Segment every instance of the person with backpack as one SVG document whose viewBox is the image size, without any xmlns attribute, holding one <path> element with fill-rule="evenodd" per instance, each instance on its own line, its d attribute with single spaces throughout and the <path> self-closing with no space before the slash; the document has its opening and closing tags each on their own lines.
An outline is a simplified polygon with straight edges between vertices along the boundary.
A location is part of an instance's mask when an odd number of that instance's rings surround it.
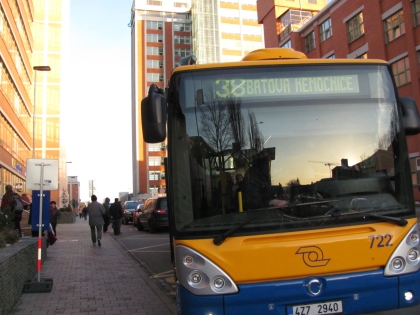
<svg viewBox="0 0 420 315">
<path fill-rule="evenodd" d="M 1 211 L 3 211 L 8 207 L 10 207 L 10 209 L 14 215 L 14 219 L 15 229 L 18 230 L 20 236 L 22 236 L 22 232 L 20 224 L 20 222 L 22 219 L 23 207 L 23 203 L 21 198 L 19 194 L 15 193 L 13 190 L 13 186 L 11 185 L 6 185 L 6 192 L 3 196 L 1 204 Z"/>
</svg>

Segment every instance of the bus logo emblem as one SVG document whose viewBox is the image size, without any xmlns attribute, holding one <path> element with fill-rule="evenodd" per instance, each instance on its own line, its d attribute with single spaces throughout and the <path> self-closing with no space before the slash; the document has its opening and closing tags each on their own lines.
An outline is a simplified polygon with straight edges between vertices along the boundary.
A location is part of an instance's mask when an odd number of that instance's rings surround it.
<svg viewBox="0 0 420 315">
<path fill-rule="evenodd" d="M 302 254 L 303 260 L 306 265 L 310 267 L 320 267 L 325 266 L 329 263 L 330 259 L 324 259 L 324 255 L 322 251 L 319 247 L 315 246 L 309 246 L 307 247 L 303 247 L 299 248 L 296 254 Z"/>
</svg>

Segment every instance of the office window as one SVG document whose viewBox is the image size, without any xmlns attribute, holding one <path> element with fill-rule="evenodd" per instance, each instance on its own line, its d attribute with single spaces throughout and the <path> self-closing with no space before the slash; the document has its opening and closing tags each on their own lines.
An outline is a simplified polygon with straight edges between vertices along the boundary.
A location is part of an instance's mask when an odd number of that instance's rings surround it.
<svg viewBox="0 0 420 315">
<path fill-rule="evenodd" d="M 291 48 L 291 41 L 289 40 L 280 47 L 282 48 Z"/>
<path fill-rule="evenodd" d="M 184 48 L 175 48 L 174 51 L 175 56 L 185 57 L 186 56 L 190 55 L 191 53 L 190 49 Z"/>
<path fill-rule="evenodd" d="M 157 156 L 149 156 L 148 161 L 149 166 L 160 166 L 161 164 L 161 157 Z"/>
<path fill-rule="evenodd" d="M 310 52 L 311 51 L 316 48 L 315 41 L 315 36 L 314 31 L 311 31 L 305 38 L 305 43 L 306 53 Z"/>
<path fill-rule="evenodd" d="M 395 82 L 398 87 L 410 82 L 411 82 L 410 74 L 409 61 L 408 57 L 405 57 L 391 64 Z"/>
<path fill-rule="evenodd" d="M 148 0 L 147 3 L 147 5 L 160 6 L 162 6 L 162 0 Z"/>
<path fill-rule="evenodd" d="M 163 74 L 155 73 L 148 73 L 147 76 L 147 81 L 150 82 L 163 82 Z"/>
<path fill-rule="evenodd" d="M 191 24 L 183 23 L 174 23 L 173 28 L 174 26 L 174 31 L 181 31 L 190 32 L 191 30 Z"/>
<path fill-rule="evenodd" d="M 147 29 L 154 30 L 162 30 L 163 28 L 163 22 L 161 21 L 147 21 L 146 26 Z"/>
<path fill-rule="evenodd" d="M 160 172 L 156 171 L 149 171 L 149 180 L 160 180 Z"/>
<path fill-rule="evenodd" d="M 331 18 L 328 18 L 327 20 L 323 22 L 320 26 L 320 41 L 322 42 L 332 36 L 332 29 Z"/>
<path fill-rule="evenodd" d="M 159 68 L 163 68 L 163 61 L 157 60 L 147 60 L 147 68 L 153 68 L 157 69 Z"/>
<path fill-rule="evenodd" d="M 385 30 L 386 42 L 388 43 L 404 34 L 405 34 L 405 28 L 403 12 L 402 10 L 387 18 L 384 22 Z"/>
<path fill-rule="evenodd" d="M 153 56 L 163 55 L 163 48 L 161 47 L 147 47 L 147 55 L 155 55 Z"/>
<path fill-rule="evenodd" d="M 349 42 L 351 42 L 363 35 L 364 33 L 363 16 L 361 11 L 359 14 L 358 14 L 347 22 L 348 38 Z"/>
<path fill-rule="evenodd" d="M 190 44 L 191 42 L 191 37 L 189 36 L 176 36 L 178 35 L 174 36 L 174 43 L 177 44 Z"/>
<path fill-rule="evenodd" d="M 415 26 L 416 26 L 420 25 L 420 0 L 416 0 L 412 3 L 413 9 L 414 18 Z"/>
<path fill-rule="evenodd" d="M 163 42 L 163 35 L 161 34 L 147 34 L 147 42 Z"/>
</svg>

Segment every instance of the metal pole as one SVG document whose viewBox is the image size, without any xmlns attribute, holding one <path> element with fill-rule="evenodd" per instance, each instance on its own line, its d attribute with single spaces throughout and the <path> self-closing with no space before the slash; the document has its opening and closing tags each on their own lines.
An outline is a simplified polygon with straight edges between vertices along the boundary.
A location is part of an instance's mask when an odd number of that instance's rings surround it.
<svg viewBox="0 0 420 315">
<path fill-rule="evenodd" d="M 36 80 L 37 72 L 35 69 L 34 87 L 34 98 L 33 115 L 33 147 L 32 158 L 35 158 L 35 133 L 36 117 L 35 119 L 36 111 Z"/>
<path fill-rule="evenodd" d="M 41 163 L 40 188 L 40 205 L 39 218 L 38 239 L 38 282 L 41 282 L 41 276 L 42 256 L 42 220 L 43 200 L 43 187 L 44 167 L 45 163 Z"/>
</svg>

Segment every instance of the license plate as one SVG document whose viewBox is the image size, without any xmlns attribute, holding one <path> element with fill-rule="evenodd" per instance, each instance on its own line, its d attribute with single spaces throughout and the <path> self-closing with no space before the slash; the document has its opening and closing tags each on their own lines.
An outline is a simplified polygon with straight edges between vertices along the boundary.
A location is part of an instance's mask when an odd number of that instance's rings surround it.
<svg viewBox="0 0 420 315">
<path fill-rule="evenodd" d="M 341 301 L 330 301 L 332 302 L 327 302 L 311 304 L 301 305 L 295 306 L 291 306 L 287 308 L 287 315 L 323 315 L 340 314 L 343 312 L 342 303 Z"/>
</svg>

